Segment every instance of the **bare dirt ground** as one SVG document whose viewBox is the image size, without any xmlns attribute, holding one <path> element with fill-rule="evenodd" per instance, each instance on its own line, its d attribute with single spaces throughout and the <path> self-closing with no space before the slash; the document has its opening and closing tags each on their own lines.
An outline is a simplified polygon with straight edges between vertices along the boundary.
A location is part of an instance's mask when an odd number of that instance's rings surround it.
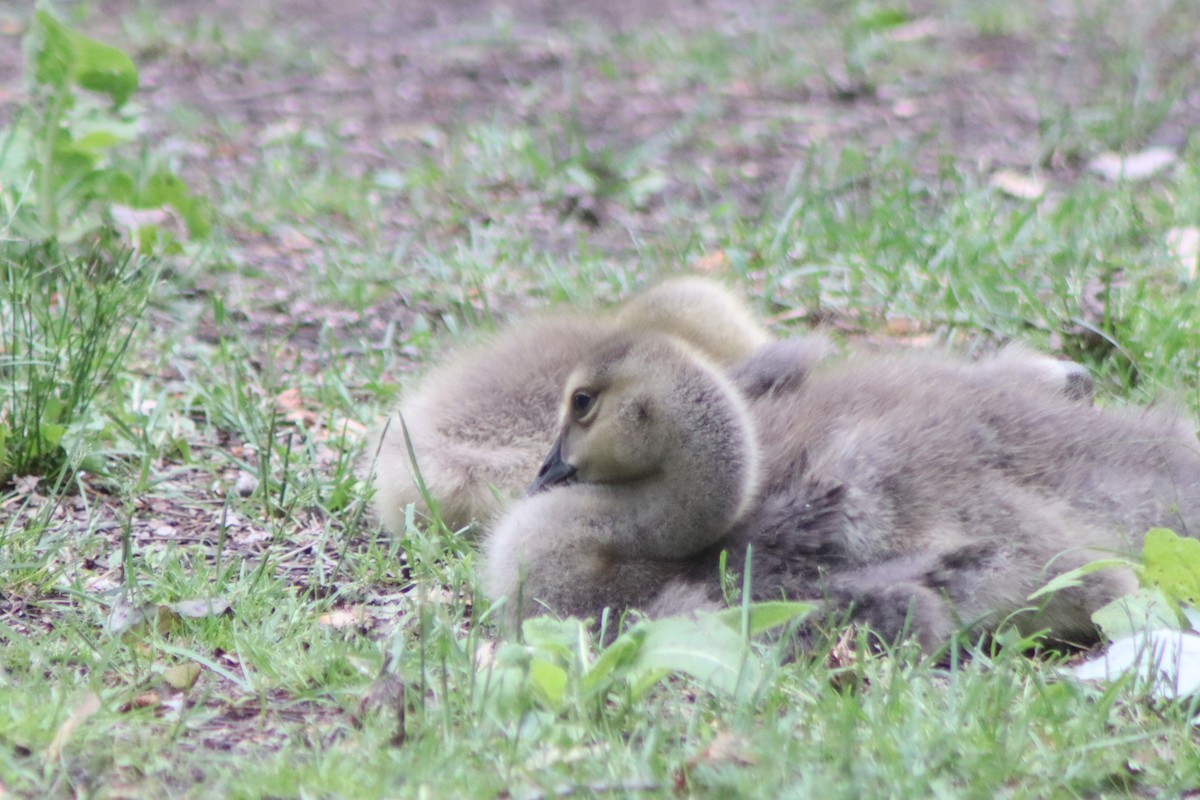
<svg viewBox="0 0 1200 800">
<path fill-rule="evenodd" d="M 787 85 L 748 82 L 665 84 L 637 63 L 620 64 L 620 75 L 605 74 L 569 44 L 568 35 L 585 28 L 592 39 L 658 30 L 666 37 L 715 32 L 734 41 L 770 29 L 782 40 L 829 25 L 833 4 L 760 1 L 749 5 L 722 0 L 648 4 L 629 1 L 602 4 L 524 0 L 500 3 L 477 0 L 319 3 L 308 0 L 278 0 L 256 8 L 223 0 L 194 2 L 178 0 L 152 10 L 157 26 L 183 29 L 205 19 L 290 41 L 296 52 L 294 63 L 192 58 L 187 49 L 135 52 L 151 108 L 191 107 L 206 119 L 239 122 L 241 132 L 230 142 L 214 129 L 210 152 L 195 153 L 206 166 L 194 178 L 219 177 L 251 157 L 254 131 L 289 120 L 307 123 L 337 120 L 366 170 L 390 157 L 385 147 L 423 128 L 445 129 L 488 118 L 529 121 L 571 111 L 596 147 L 620 150 L 665 132 L 701 105 L 716 105 L 720 112 L 670 145 L 667 163 L 689 159 L 705 141 L 704 156 L 747 177 L 740 191 L 750 208 L 781 183 L 814 144 L 860 140 L 877 147 L 896 142 L 922 143 L 919 162 L 932 169 L 948 153 L 965 170 L 1038 165 L 1053 172 L 1078 169 L 1076 153 L 1043 152 L 1040 103 L 1049 95 L 1066 107 L 1085 106 L 1103 78 L 1100 65 L 1114 43 L 1076 30 L 1065 10 L 1059 27 L 1044 30 L 1036 41 L 1020 33 L 983 34 L 965 25 L 946 24 L 929 3 L 910 3 L 911 21 L 888 35 L 917 42 L 944 65 L 865 86 L 831 55 L 826 73 Z M 1151 135 L 1153 141 L 1179 145 L 1189 127 L 1200 121 L 1200 89 Z M 93 2 L 91 33 L 120 42 L 114 22 L 130 14 L 125 0 Z M 0 83 L 11 98 L 20 54 L 11 47 L 0 59 Z M 569 86 L 568 75 L 582 82 L 578 91 Z"/>
<path fill-rule="evenodd" d="M 1103 35 L 1080 39 L 1068 16 L 1037 40 L 1006 33 L 983 35 L 964 26 L 944 25 L 918 3 L 910 4 L 911 22 L 890 35 L 924 42 L 949 64 L 932 77 L 914 69 L 910 80 L 870 87 L 858 85 L 834 59 L 825 75 L 793 86 L 695 83 L 683 91 L 643 77 L 639 64 L 620 65 L 628 72 L 613 79 L 583 64 L 585 88 L 576 96 L 563 86 L 563 76 L 578 56 L 564 41 L 564 35 L 584 25 L 600 38 L 656 29 L 666 36 L 713 32 L 736 40 L 755 28 L 772 27 L 782 38 L 828 24 L 829 16 L 809 4 L 763 0 L 750 5 L 714 0 L 684 4 L 541 2 L 537 0 L 370 3 L 353 0 L 337 4 L 280 0 L 269 15 L 246 24 L 285 29 L 299 45 L 330 54 L 330 68 L 319 73 L 265 74 L 254 64 L 203 65 L 151 57 L 145 72 L 158 104 L 188 103 L 215 117 L 231 116 L 261 126 L 289 117 L 337 119 L 360 140 L 363 157 L 406 125 L 428 124 L 447 127 L 494 116 L 528 120 L 574 108 L 599 145 L 619 149 L 657 134 L 701 103 L 715 101 L 723 110 L 719 121 L 695 136 L 732 138 L 735 130 L 783 120 L 780 136 L 763 137 L 757 148 L 716 149 L 744 169 L 750 194 L 762 194 L 787 175 L 792 162 L 814 143 L 862 138 L 875 144 L 932 138 L 931 152 L 950 153 L 964 167 L 1031 166 L 1042 156 L 1049 170 L 1072 167 L 1066 154 L 1039 154 L 1039 95 L 1051 86 L 1065 106 L 1085 105 L 1101 79 L 1098 62 L 1113 55 Z M 178 2 L 165 8 L 163 25 L 206 14 L 228 19 L 256 13 L 219 0 L 213 3 Z M 1200 120 L 1200 89 L 1152 138 L 1179 145 L 1189 127 Z M 685 139 L 673 146 L 673 158 L 686 158 L 695 143 Z M 498 18 L 508 33 L 504 42 L 495 38 Z M 1074 85 L 1055 85 L 1055 72 Z"/>
<path fill-rule="evenodd" d="M 175 139 L 185 178 L 201 195 L 238 180 L 261 156 L 263 130 L 335 124 L 348 156 L 338 167 L 359 175 L 396 166 L 452 131 L 487 120 L 535 128 L 540 120 L 571 118 L 593 150 L 620 153 L 655 139 L 663 143 L 654 158 L 667 183 L 660 203 L 607 213 L 585 197 L 577 213 L 538 213 L 521 222 L 551 253 L 572 247 L 582 235 L 599 251 L 629 251 L 631 235 L 658 229 L 663 201 L 695 206 L 721 198 L 752 219 L 817 148 L 851 142 L 871 151 L 902 147 L 927 177 L 948 166 L 982 178 L 1002 167 L 1035 170 L 1056 180 L 1071 180 L 1092 154 L 1078 151 L 1078 141 L 1046 134 L 1097 102 L 1111 77 L 1103 65 L 1119 56 L 1111 30 L 1073 15 L 1079 4 L 1045 3 L 1045 25 L 982 32 L 931 0 L 906 4 L 908 22 L 872 36 L 908 44 L 907 60 L 857 74 L 843 35 L 846 11 L 836 3 L 775 0 L 592 4 L 568 0 L 337 2 L 281 0 L 254 6 L 222 0 L 136 3 L 129 0 L 95 0 L 86 32 L 128 48 L 130 19 L 159 31 L 134 58 L 140 68 L 150 136 Z M 670 41 L 715 36 L 727 53 L 753 49 L 769 35 L 760 70 L 711 81 L 721 70 L 697 70 L 691 79 L 667 79 L 653 63 L 606 61 L 606 42 L 648 32 Z M 312 332 L 339 310 L 316 308 L 269 275 L 288 270 L 288 242 L 263 243 L 260 232 L 234 229 L 231 233 L 247 242 L 247 257 L 267 274 L 246 306 L 288 309 L 277 320 L 261 319 L 265 332 L 296 327 Z M 1200 88 L 1193 88 L 1138 143 L 1179 145 L 1200 121 Z M 245 49 L 205 40 L 203 32 L 215 23 L 248 39 L 261 36 L 268 58 L 247 58 Z M 387 211 L 380 227 L 385 246 L 425 223 L 408 208 Z M 0 48 L 0 98 L 18 99 L 19 48 Z M 799 60 L 818 64 L 793 76 L 780 61 L 794 40 Z M 364 316 L 411 321 L 405 305 L 385 304 Z M 179 109 L 187 109 L 194 126 L 184 138 L 172 131 Z M 1194 52 L 1164 48 L 1161 63 L 1194 58 Z M 712 182 L 674 179 L 683 164 Z M 11 21 L 4 30 L 14 42 L 22 27 Z"/>
<path fill-rule="evenodd" d="M 337 120 L 367 168 L 387 156 L 383 148 L 423 126 L 445 129 L 488 118 L 530 121 L 571 110 L 596 146 L 619 150 L 662 133 L 703 103 L 717 103 L 721 112 L 712 122 L 671 145 L 667 161 L 687 160 L 700 140 L 716 142 L 715 155 L 747 176 L 744 195 L 753 201 L 775 189 L 810 146 L 824 142 L 864 141 L 879 147 L 896 142 L 921 142 L 928 168 L 947 155 L 966 170 L 1038 166 L 1049 171 L 1078 169 L 1077 153 L 1046 152 L 1038 127 L 1046 122 L 1043 105 L 1048 98 L 1064 108 L 1084 108 L 1103 85 L 1103 61 L 1117 56 L 1105 31 L 1079 30 L 1068 3 L 1046 3 L 1048 27 L 1028 32 L 981 33 L 971 26 L 946 21 L 935 2 L 907 3 L 910 21 L 886 34 L 895 40 L 919 42 L 939 67 L 888 74 L 878 85 L 863 84 L 832 54 L 823 74 L 786 85 L 738 80 L 723 84 L 666 85 L 637 63 L 621 64 L 619 75 L 606 74 L 568 41 L 580 29 L 594 41 L 654 30 L 669 38 L 711 33 L 734 42 L 769 29 L 782 42 L 830 25 L 839 4 L 760 0 L 749 5 L 728 0 L 649 4 L 626 0 L 596 5 L 570 0 L 339 2 L 278 0 L 252 7 L 226 0 L 177 0 L 150 7 L 121 0 L 91 2 L 88 32 L 119 44 L 125 37 L 117 25 L 137 8 L 164 30 L 193 28 L 205 19 L 274 39 L 286 38 L 295 52 L 290 64 L 271 59 L 214 61 L 211 51 L 194 58 L 186 47 L 134 52 L 152 110 L 187 105 L 209 119 L 243 124 L 240 140 L 222 142 L 214 129 L 210 153 L 196 152 L 216 180 L 224 169 L 236 169 L 255 130 L 289 120 L 305 122 Z M 1195 89 L 1149 137 L 1150 143 L 1179 144 L 1200 120 L 1200 89 Z M 19 49 L 6 47 L 0 55 L 0 99 L 18 98 Z M 11 43 L 21 31 L 20 22 L 8 21 L 3 31 Z M 747 147 L 745 131 L 772 130 Z M 583 88 L 574 92 L 564 78 L 577 73 Z M 1195 54 L 1164 52 L 1163 61 Z"/>
<path fill-rule="evenodd" d="M 660 202 L 609 213 L 584 198 L 577 213 L 539 213 L 521 221 L 550 253 L 570 249 L 582 236 L 601 252 L 629 251 L 631 235 L 656 231 L 665 201 L 700 207 L 716 198 L 731 202 L 749 219 L 760 213 L 811 153 L 850 142 L 871 151 L 900 147 L 927 178 L 948 166 L 983 179 L 998 168 L 1032 169 L 1055 180 L 1072 180 L 1090 156 L 1071 135 L 1053 135 L 1111 92 L 1112 72 L 1104 66 L 1119 57 L 1119 43 L 1101 21 L 1077 17 L 1079 4 L 1050 2 L 1041 12 L 1045 25 L 982 28 L 945 13 L 945 4 L 925 0 L 906 4 L 908 23 L 861 37 L 904 43 L 905 56 L 856 71 L 856 52 L 870 47 L 843 41 L 847 12 L 838 3 L 710 0 L 682 3 L 583 3 L 572 0 L 337 2 L 281 0 L 253 7 L 224 0 L 163 3 L 151 10 L 125 0 L 93 2 L 94 35 L 123 39 L 113 21 L 148 15 L 160 30 L 196 30 L 206 19 L 273 43 L 270 58 L 248 60 L 235 50 L 225 59 L 219 47 L 173 46 L 133 53 L 142 73 L 152 135 L 169 137 L 173 110 L 188 108 L 201 123 L 183 145 L 184 176 L 202 193 L 243 173 L 260 157 L 261 133 L 274 128 L 336 125 L 349 157 L 339 168 L 362 175 L 396 166 L 464 126 L 487 121 L 536 128 L 541 120 L 571 118 L 594 151 L 621 153 L 650 141 L 661 142 L 654 164 L 667 178 Z M 657 65 L 635 59 L 610 64 L 607 42 L 650 33 L 671 41 L 717 38 L 726 57 L 742 48 L 769 62 L 747 72 L 696 69 L 690 78 L 672 79 Z M 1179 146 L 1200 120 L 1200 88 L 1194 88 L 1137 143 Z M 428 222 L 397 206 L 380 223 L 385 244 Z M 280 296 L 270 283 L 270 305 L 288 305 L 290 326 L 305 298 Z M 1166 71 L 1173 60 L 1194 59 L 1194 52 L 1165 46 L 1158 56 Z M 792 74 L 782 62 L 792 40 L 806 69 Z M 257 249 L 268 272 L 284 245 Z M 403 306 L 377 308 L 378 319 L 407 318 Z M 682 166 L 712 181 L 675 179 Z M 310 309 L 312 321 L 328 320 L 328 309 Z M 1155 87 L 1144 92 L 1153 104 Z"/>
<path fill-rule="evenodd" d="M 944 4 L 916 1 L 906 6 L 910 22 L 878 35 L 909 43 L 909 62 L 856 75 L 839 32 L 847 13 L 835 3 L 762 0 L 749 4 L 720 0 L 680 3 L 583 3 L 572 0 L 336 2 L 280 0 L 255 6 L 219 0 L 142 4 L 121 0 L 92 2 L 88 33 L 120 44 L 129 37 L 118 22 L 143 16 L 170 41 L 173 31 L 203 31 L 206 21 L 264 39 L 269 58 L 249 59 L 237 48 L 181 43 L 136 50 L 151 136 L 169 138 L 180 107 L 202 121 L 178 144 L 185 179 L 201 194 L 236 181 L 260 159 L 263 130 L 335 124 L 349 156 L 338 167 L 361 175 L 418 157 L 428 140 L 485 120 L 536 128 L 540 120 L 572 118 L 593 150 L 620 153 L 655 139 L 664 142 L 654 164 L 668 179 L 660 202 L 633 212 L 603 209 L 584 197 L 578 213 L 537 213 L 520 222 L 550 253 L 568 250 L 582 237 L 602 252 L 630 251 L 632 236 L 659 230 L 662 201 L 698 206 L 721 197 L 753 219 L 816 148 L 854 142 L 869 150 L 904 148 L 921 171 L 931 177 L 947 164 L 983 178 L 997 168 L 1035 169 L 1056 179 L 1073 179 L 1089 155 L 1044 135 L 1044 128 L 1087 108 L 1105 88 L 1104 60 L 1114 58 L 1115 40 L 1072 17 L 1073 3 L 1048 3 L 1036 39 L 1025 27 L 986 33 L 944 14 Z M 411 302 L 388 302 L 350 318 L 338 309 L 318 308 L 271 276 L 297 268 L 289 243 L 232 227 L 265 279 L 245 288 L 245 306 L 264 310 L 253 320 L 266 334 L 287 330 L 312 338 L 322 324 L 380 327 L 412 320 Z M 653 63 L 606 63 L 606 41 L 650 32 L 672 41 L 714 35 L 733 53 L 773 36 L 760 72 L 713 82 L 719 71 L 697 70 L 692 79 L 670 80 Z M 1195 90 L 1147 135 L 1148 143 L 1180 144 L 1200 119 L 1200 88 Z M 401 206 L 386 211 L 380 227 L 384 246 L 431 222 Z M 795 40 L 798 59 L 819 62 L 819 68 L 792 77 L 778 61 Z M 19 53 L 11 47 L 0 58 L 0 83 L 10 97 Z M 684 165 L 712 182 L 674 179 Z M 830 32 L 819 53 L 798 50 L 821 37 L 824 28 Z M 1163 52 L 1163 60 L 1195 57 L 1193 53 Z M 490 210 L 483 204 L 475 216 L 485 220 Z"/>
</svg>

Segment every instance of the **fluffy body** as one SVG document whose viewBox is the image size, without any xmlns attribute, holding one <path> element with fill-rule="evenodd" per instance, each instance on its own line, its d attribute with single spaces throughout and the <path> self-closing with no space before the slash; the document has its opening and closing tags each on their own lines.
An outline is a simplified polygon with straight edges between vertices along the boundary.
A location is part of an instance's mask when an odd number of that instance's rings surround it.
<svg viewBox="0 0 1200 800">
<path fill-rule="evenodd" d="M 562 386 L 571 369 L 591 355 L 602 342 L 622 331 L 665 331 L 692 344 L 722 365 L 732 365 L 771 341 L 745 305 L 721 285 L 703 278 L 685 277 L 668 280 L 631 300 L 612 314 L 561 313 L 525 320 L 462 352 L 424 377 L 376 436 L 375 507 L 383 526 L 396 534 L 403 531 L 406 505 L 426 511 L 403 433 L 407 429 L 421 477 L 447 525 L 454 529 L 491 521 L 527 485 L 552 442 Z"/>
<path fill-rule="evenodd" d="M 1101 411 L 1090 407 L 1090 385 L 1074 367 L 1014 348 L 975 364 L 943 355 L 867 356 L 814 366 L 788 342 L 767 346 L 725 378 L 691 349 L 656 336 L 619 337 L 590 357 L 567 381 L 555 472 L 569 479 L 513 505 L 485 543 L 484 578 L 491 597 L 508 596 L 510 619 L 546 611 L 593 616 L 606 606 L 675 614 L 718 601 L 717 563 L 723 550 L 738 569 L 750 545 L 754 597 L 822 600 L 832 612 L 845 608 L 889 639 L 908 631 L 928 648 L 938 647 L 958 627 L 990 631 L 1007 618 L 1026 631 L 1048 628 L 1057 639 L 1083 641 L 1094 637 L 1090 611 L 1134 586 L 1132 574 L 1105 570 L 1029 609 L 1026 598 L 1055 575 L 1111 553 L 1138 549 L 1146 529 L 1166 525 L 1187 536 L 1200 536 L 1200 446 L 1189 424 L 1163 410 Z M 608 459 L 606 471 L 588 467 L 596 454 L 623 450 L 628 438 L 643 443 L 638 458 Z M 632 424 L 605 424 L 630 398 L 649 411 Z M 595 398 L 591 417 L 577 418 L 570 410 L 580 389 Z"/>
<path fill-rule="evenodd" d="M 1013 348 L 975 364 L 932 355 L 858 359 L 816 372 L 791 392 L 762 394 L 751 406 L 765 476 L 757 503 L 758 515 L 735 531 L 735 555 L 754 544 L 753 568 L 757 596 L 830 596 L 891 638 L 907 623 L 926 648 L 938 645 L 960 626 L 987 631 L 1008 618 L 1026 633 L 1047 629 L 1059 640 L 1085 642 L 1095 638 L 1090 612 L 1137 586 L 1132 573 L 1106 569 L 1031 609 L 1027 597 L 1058 574 L 1115 553 L 1135 553 L 1149 527 L 1168 526 L 1185 536 L 1200 536 L 1200 446 L 1191 428 L 1172 412 L 1146 409 L 1096 410 L 1074 367 Z M 787 509 L 798 498 L 831 506 L 817 524 L 807 523 Z"/>
</svg>

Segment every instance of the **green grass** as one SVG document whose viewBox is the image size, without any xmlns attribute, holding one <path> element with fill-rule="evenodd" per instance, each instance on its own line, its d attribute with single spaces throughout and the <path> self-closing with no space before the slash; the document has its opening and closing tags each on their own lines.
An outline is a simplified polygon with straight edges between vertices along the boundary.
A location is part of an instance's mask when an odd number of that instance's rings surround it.
<svg viewBox="0 0 1200 800">
<path fill-rule="evenodd" d="M 262 5 L 253 27 L 238 18 L 98 0 L 73 6 L 72 26 L 133 54 L 146 86 L 177 87 L 193 69 L 264 85 L 259 116 L 188 90 L 137 94 L 125 112 L 147 132 L 82 164 L 119 173 L 143 189 L 153 174 L 180 175 L 216 220 L 211 235 L 160 240 L 138 259 L 104 226 L 115 204 L 181 202 L 181 194 L 84 192 L 65 179 L 53 196 L 88 213 L 31 232 L 35 201 L 19 171 L 45 168 L 0 157 L 5 282 L 0 298 L 0 643 L 0 787 L 11 797 L 443 797 L 447 796 L 980 797 L 1179 796 L 1200 786 L 1197 703 L 1151 704 L 1136 686 L 1083 687 L 1058 674 L 1056 657 L 981 650 L 945 666 L 902 652 L 828 664 L 758 640 L 749 654 L 753 683 L 727 692 L 681 671 L 643 688 L 631 661 L 596 662 L 600 645 L 566 627 L 524 644 L 500 641 L 475 578 L 475 549 L 439 526 L 416 523 L 396 539 L 382 535 L 369 514 L 368 432 L 424 365 L 476 331 L 549 303 L 606 305 L 661 274 L 706 264 L 739 285 L 781 336 L 821 323 L 849 342 L 949 345 L 972 353 L 1015 337 L 1089 365 L 1105 406 L 1173 397 L 1200 414 L 1200 286 L 1168 252 L 1168 231 L 1200 225 L 1200 141 L 1180 142 L 1178 166 L 1147 182 L 1110 183 L 1085 171 L 1086 161 L 1109 148 L 1131 153 L 1194 121 L 1198 8 L 1187 2 L 945 0 L 923 5 L 926 17 L 898 3 L 779 3 L 704 18 L 689 13 L 610 30 L 598 20 L 555 22 L 552 46 L 504 15 L 487 19 L 421 55 L 430 85 L 446 91 L 502 62 L 509 82 L 391 126 L 348 104 L 325 115 L 289 112 L 274 92 L 346 68 L 338 40 L 310 42 L 285 0 Z M 1016 200 L 988 186 L 998 165 L 1047 176 L 1043 200 Z M 229 603 L 227 614 L 178 615 L 167 606 L 206 598 Z M 940 26 L 932 38 L 909 40 L 895 30 L 925 20 Z M 367 75 L 406 88 L 417 72 Z M 916 118 L 892 116 L 895 102 L 915 102 Z M 178 666 L 199 666 L 194 685 L 178 679 Z"/>
</svg>

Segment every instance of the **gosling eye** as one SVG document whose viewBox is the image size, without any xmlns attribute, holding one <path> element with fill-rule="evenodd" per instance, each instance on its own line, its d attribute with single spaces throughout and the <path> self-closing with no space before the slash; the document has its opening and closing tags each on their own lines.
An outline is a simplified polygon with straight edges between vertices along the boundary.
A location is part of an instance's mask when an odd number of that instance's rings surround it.
<svg viewBox="0 0 1200 800">
<path fill-rule="evenodd" d="M 584 417 L 592 407 L 594 402 L 594 397 L 591 393 L 581 390 L 576 392 L 572 395 L 571 402 L 571 409 L 574 416 L 578 419 Z"/>
</svg>

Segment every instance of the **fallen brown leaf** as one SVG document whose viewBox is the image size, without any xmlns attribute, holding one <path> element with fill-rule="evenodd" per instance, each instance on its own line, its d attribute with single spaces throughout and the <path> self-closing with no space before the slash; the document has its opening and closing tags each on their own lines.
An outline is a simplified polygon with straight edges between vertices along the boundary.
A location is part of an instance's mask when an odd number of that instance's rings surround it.
<svg viewBox="0 0 1200 800">
<path fill-rule="evenodd" d="M 174 603 L 166 604 L 166 608 L 184 618 L 196 618 L 217 617 L 231 612 L 231 604 L 226 600 L 218 598 L 204 598 L 198 599 L 181 601 Z"/>
<path fill-rule="evenodd" d="M 294 388 L 289 388 L 278 394 L 275 399 L 278 407 L 285 411 L 303 410 L 303 399 L 298 389 Z"/>
<path fill-rule="evenodd" d="M 455 599 L 454 593 L 444 587 L 438 586 L 434 586 L 426 589 L 423 595 L 425 602 L 437 605 L 447 604 L 452 603 Z"/>
<path fill-rule="evenodd" d="M 1167 247 L 1171 256 L 1177 263 L 1181 277 L 1186 280 L 1191 281 L 1197 279 L 1198 262 L 1200 262 L 1200 228 L 1194 227 L 1178 227 L 1168 230 L 1166 238 Z"/>
<path fill-rule="evenodd" d="M 201 665 L 193 662 L 185 662 L 166 668 L 163 672 L 163 680 L 174 689 L 185 691 L 193 687 L 202 671 Z"/>
<path fill-rule="evenodd" d="M 1017 199 L 1036 200 L 1044 196 L 1046 185 L 1045 180 L 1039 177 L 1005 169 L 1000 170 L 993 174 L 989 182 L 991 186 L 1008 195 Z"/>
<path fill-rule="evenodd" d="M 723 272 L 728 269 L 730 264 L 728 256 L 723 250 L 717 250 L 711 253 L 705 254 L 699 257 L 693 262 L 692 267 L 695 271 L 705 273 Z"/>
<path fill-rule="evenodd" d="M 885 325 L 886 332 L 889 336 L 902 337 L 913 336 L 924 332 L 924 326 L 922 321 L 905 318 L 894 317 L 887 319 Z"/>
<path fill-rule="evenodd" d="M 13 480 L 14 485 L 18 494 L 25 497 L 31 496 L 35 494 L 40 481 L 40 476 L 20 476 Z"/>
<path fill-rule="evenodd" d="M 278 394 L 275 399 L 276 405 L 283 413 L 283 418 L 301 428 L 312 428 L 318 423 L 318 414 L 314 411 L 305 407 L 304 399 L 299 390 L 294 388 L 290 388 Z"/>
<path fill-rule="evenodd" d="M 328 427 L 329 433 L 322 436 L 321 438 L 338 438 L 346 434 L 353 434 L 357 436 L 365 435 L 369 430 L 367 426 L 356 420 L 340 417 L 334 417 L 329 420 Z"/>
<path fill-rule="evenodd" d="M 276 230 L 276 237 L 285 250 L 291 252 L 304 252 L 315 248 L 315 243 L 312 239 L 302 232 L 289 226 L 283 226 Z"/>
<path fill-rule="evenodd" d="M 145 609 L 132 603 L 125 593 L 120 593 L 110 607 L 106 621 L 106 628 L 111 635 L 120 635 L 132 629 L 144 621 L 145 617 Z"/>
<path fill-rule="evenodd" d="M 886 35 L 887 39 L 894 42 L 913 42 L 937 38 L 943 34 L 944 26 L 940 20 L 930 17 L 926 17 L 902 24 L 888 31 Z"/>
<path fill-rule="evenodd" d="M 795 308 L 768 317 L 763 321 L 769 326 L 792 321 L 809 319 L 812 313 L 809 309 L 803 308 Z"/>
<path fill-rule="evenodd" d="M 147 691 L 136 696 L 119 710 L 123 712 L 127 712 L 134 709 L 149 708 L 156 708 L 162 704 L 162 698 L 158 691 Z"/>
<path fill-rule="evenodd" d="M 841 632 L 826 658 L 825 665 L 831 674 L 831 683 L 838 691 L 853 690 L 858 688 L 859 681 L 857 672 L 854 668 L 860 658 L 854 647 L 858 632 L 856 627 L 851 625 Z"/>
<path fill-rule="evenodd" d="M 1092 171 L 1111 181 L 1123 180 L 1138 181 L 1151 178 L 1176 162 L 1178 157 L 1173 150 L 1165 147 L 1152 147 L 1126 157 L 1116 153 L 1104 153 L 1091 161 L 1089 167 Z"/>
<path fill-rule="evenodd" d="M 45 752 L 46 761 L 57 761 L 63 748 L 74 731 L 85 721 L 97 712 L 101 706 L 99 696 L 94 692 L 89 690 L 81 699 L 62 724 Z"/>
<path fill-rule="evenodd" d="M 111 209 L 113 219 L 117 226 L 132 231 L 145 226 L 164 226 L 171 222 L 171 215 L 164 208 L 136 209 L 118 205 L 114 205 Z"/>
<path fill-rule="evenodd" d="M 733 764 L 741 766 L 752 766 L 757 763 L 757 758 L 751 753 L 746 739 L 727 730 L 722 730 L 696 755 L 691 758 L 688 763 L 691 768 L 699 764 Z"/>
<path fill-rule="evenodd" d="M 368 627 L 371 622 L 370 616 L 360 607 L 335 609 L 319 616 L 317 621 L 319 625 L 337 630 L 355 627 Z"/>
</svg>

